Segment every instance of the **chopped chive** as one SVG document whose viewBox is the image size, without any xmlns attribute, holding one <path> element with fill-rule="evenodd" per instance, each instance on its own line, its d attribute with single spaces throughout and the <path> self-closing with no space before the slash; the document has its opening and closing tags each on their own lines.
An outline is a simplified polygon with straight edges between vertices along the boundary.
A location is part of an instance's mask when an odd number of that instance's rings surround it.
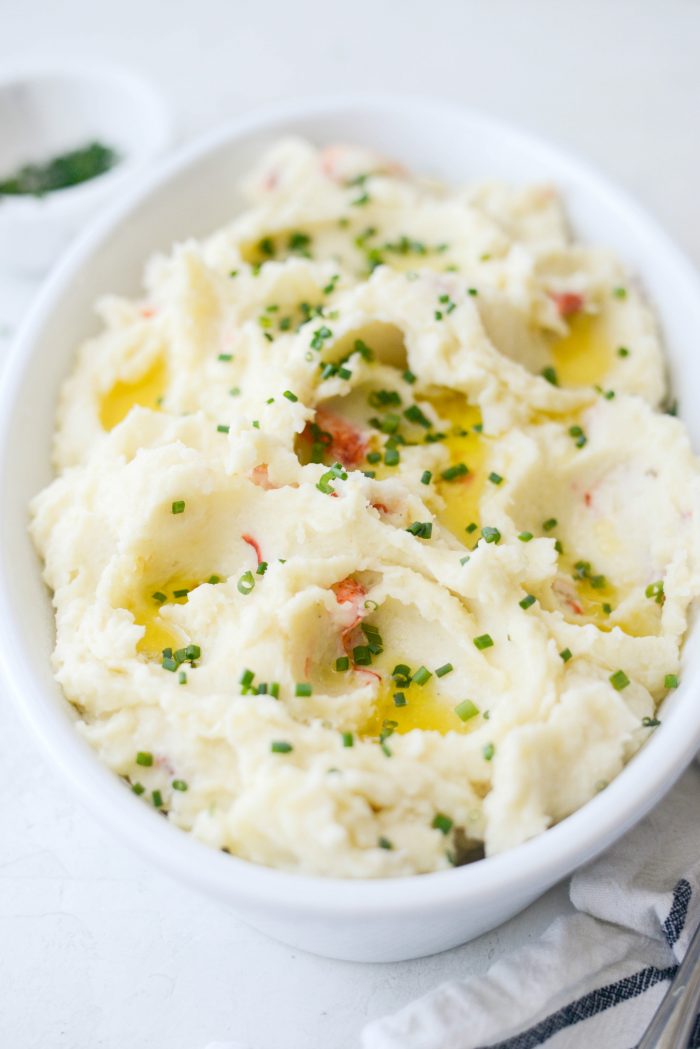
<svg viewBox="0 0 700 1049">
<path fill-rule="evenodd" d="M 350 664 L 349 657 L 345 656 L 337 658 L 335 662 L 335 670 L 338 672 L 343 672 L 348 670 Z"/>
<path fill-rule="evenodd" d="M 416 375 L 409 370 L 403 371 L 403 378 L 406 382 L 410 384 L 414 384 L 416 380 Z"/>
<path fill-rule="evenodd" d="M 222 362 L 229 362 L 233 359 L 233 355 L 229 353 L 220 353 L 218 356 L 218 360 Z"/>
<path fill-rule="evenodd" d="M 270 682 L 268 689 L 268 693 L 271 697 L 275 699 L 279 699 L 280 691 L 280 686 L 278 682 Z"/>
<path fill-rule="evenodd" d="M 665 688 L 670 689 L 677 688 L 679 684 L 679 680 L 677 674 L 666 674 L 664 680 L 664 684 Z"/>
<path fill-rule="evenodd" d="M 384 457 L 384 463 L 388 466 L 397 466 L 400 460 L 400 455 L 398 449 L 394 448 L 387 448 Z"/>
<path fill-rule="evenodd" d="M 184 500 L 178 500 L 173 502 L 171 506 L 171 510 L 172 514 L 179 514 L 184 512 L 186 504 Z"/>
<path fill-rule="evenodd" d="M 291 752 L 293 749 L 293 745 L 286 741 L 273 741 L 271 744 L 271 752 L 276 753 L 285 754 Z"/>
<path fill-rule="evenodd" d="M 542 523 L 542 527 L 544 531 L 550 531 L 557 526 L 558 522 L 557 518 L 549 518 Z"/>
<path fill-rule="evenodd" d="M 178 674 L 178 680 L 180 685 L 187 684 L 187 673 L 184 671 L 180 671 Z"/>
<path fill-rule="evenodd" d="M 151 595 L 154 600 L 159 604 L 161 604 L 167 601 L 167 597 L 164 593 L 157 591 Z"/>
<path fill-rule="evenodd" d="M 254 679 L 254 674 L 250 669 L 245 669 L 242 674 L 239 680 L 240 684 L 247 688 L 251 685 Z"/>
<path fill-rule="evenodd" d="M 427 683 L 433 673 L 424 666 L 420 666 L 413 676 L 413 683 L 421 686 Z"/>
<path fill-rule="evenodd" d="M 492 743 L 488 743 L 483 747 L 482 752 L 485 761 L 491 761 L 495 753 L 495 745 Z"/>
<path fill-rule="evenodd" d="M 461 462 L 449 467 L 441 472 L 441 478 L 446 481 L 452 481 L 460 477 L 464 476 L 469 472 L 468 467 L 465 463 Z"/>
<path fill-rule="evenodd" d="M 187 597 L 190 591 L 188 588 L 183 588 L 178 590 L 173 591 L 173 597 L 177 599 Z"/>
<path fill-rule="evenodd" d="M 535 595 L 529 594 L 518 602 L 521 608 L 526 610 L 534 604 L 536 600 Z"/>
<path fill-rule="evenodd" d="M 296 683 L 295 688 L 295 696 L 300 697 L 308 697 L 312 695 L 313 689 L 311 683 Z"/>
<path fill-rule="evenodd" d="M 159 790 L 152 790 L 152 800 L 154 807 L 158 808 L 162 807 L 163 803 L 162 795 Z"/>
<path fill-rule="evenodd" d="M 261 576 L 265 574 L 269 566 L 267 561 L 261 561 L 258 565 L 256 569 L 256 574 Z"/>
<path fill-rule="evenodd" d="M 465 531 L 469 534 L 471 534 L 478 529 L 478 525 L 476 522 L 472 522 L 466 526 Z"/>
<path fill-rule="evenodd" d="M 344 748 L 353 747 L 354 743 L 354 737 L 352 732 L 348 731 L 345 731 L 341 733 L 342 744 Z"/>
<path fill-rule="evenodd" d="M 518 539 L 522 542 L 528 542 L 533 539 L 533 534 L 528 531 L 524 531 L 518 534 Z"/>
<path fill-rule="evenodd" d="M 382 457 L 380 452 L 372 451 L 367 454 L 366 458 L 368 462 L 374 464 L 380 462 Z"/>
<path fill-rule="evenodd" d="M 617 355 L 621 358 L 627 358 L 630 354 L 630 350 L 624 346 L 620 346 L 617 350 Z"/>
<path fill-rule="evenodd" d="M 413 404 L 403 412 L 405 418 L 409 421 L 428 429 L 432 428 L 432 422 L 427 418 L 418 405 Z"/>
<path fill-rule="evenodd" d="M 188 786 L 187 782 L 181 779 L 176 779 L 172 781 L 172 789 L 177 791 L 184 792 L 188 790 Z"/>
<path fill-rule="evenodd" d="M 234 397 L 239 396 L 241 391 L 239 387 L 234 387 L 229 390 L 229 395 Z"/>
<path fill-rule="evenodd" d="M 213 585 L 217 584 L 221 582 L 221 578 L 217 575 L 213 574 L 215 575 L 210 576 L 208 580 L 206 581 L 210 584 Z"/>
<path fill-rule="evenodd" d="M 149 767 L 153 765 L 154 761 L 153 754 L 150 752 L 137 752 L 135 760 L 138 765 L 145 767 Z"/>
<path fill-rule="evenodd" d="M 406 707 L 407 703 L 406 697 L 404 693 L 400 691 L 393 694 L 393 699 L 395 707 Z"/>
<path fill-rule="evenodd" d="M 387 850 L 392 850 L 393 846 L 391 842 L 386 837 L 382 836 L 378 840 L 378 847 Z"/>
<path fill-rule="evenodd" d="M 293 392 L 289 390 L 284 390 L 283 396 L 287 399 L 292 402 L 297 402 L 298 398 Z"/>
<path fill-rule="evenodd" d="M 131 788 L 134 794 L 139 796 L 145 794 L 145 787 L 139 782 L 135 782 L 137 783 L 132 784 Z"/>
<path fill-rule="evenodd" d="M 249 595 L 255 587 L 255 580 L 252 571 L 247 571 L 242 574 L 237 583 L 237 588 L 240 593 L 245 596 Z"/>
<path fill-rule="evenodd" d="M 619 299 L 626 299 L 627 295 L 627 289 L 623 287 L 617 287 L 612 290 L 613 296 Z"/>
<path fill-rule="evenodd" d="M 558 653 L 560 657 L 564 663 L 568 662 L 572 658 L 572 654 L 569 648 L 566 648 Z"/>
<path fill-rule="evenodd" d="M 473 642 L 477 649 L 482 650 L 493 646 L 494 644 L 493 640 L 489 634 L 484 634 L 474 638 Z"/>
<path fill-rule="evenodd" d="M 406 528 L 406 531 L 417 537 L 425 539 L 430 539 L 432 535 L 432 522 L 419 522 L 415 521 Z"/>
<path fill-rule="evenodd" d="M 445 676 L 454 670 L 454 668 L 452 664 L 448 662 L 435 670 L 436 677 L 441 678 Z"/>
<path fill-rule="evenodd" d="M 453 820 L 447 816 L 441 813 L 437 813 L 434 817 L 431 824 L 432 828 L 441 831 L 443 835 L 447 835 L 453 827 Z"/>
<path fill-rule="evenodd" d="M 503 481 L 503 477 L 495 472 L 491 472 L 488 477 L 488 480 L 495 485 L 500 485 Z"/>
<path fill-rule="evenodd" d="M 501 534 L 498 528 L 490 526 L 484 526 L 481 530 L 481 534 L 486 543 L 498 544 L 501 538 Z"/>
<path fill-rule="evenodd" d="M 371 665 L 372 659 L 372 654 L 369 647 L 360 645 L 361 646 L 355 646 L 353 650 L 353 662 L 359 666 L 367 666 Z"/>
<path fill-rule="evenodd" d="M 479 714 L 479 710 L 471 699 L 465 699 L 454 708 L 454 711 L 461 720 L 465 722 L 471 719 Z"/>
<path fill-rule="evenodd" d="M 554 367 L 548 366 L 542 370 L 541 374 L 544 379 L 552 385 L 557 386 L 558 384 L 558 379 L 556 371 Z"/>
<path fill-rule="evenodd" d="M 602 605 L 602 609 L 605 614 L 609 614 L 612 612 L 612 608 L 611 604 L 607 603 L 603 603 Z"/>
<path fill-rule="evenodd" d="M 630 683 L 630 680 L 624 671 L 620 669 L 610 675 L 609 679 L 615 690 L 620 691 L 627 687 Z"/>
<path fill-rule="evenodd" d="M 460 558 L 460 565 L 465 565 L 470 559 L 470 555 L 465 555 L 464 557 Z"/>
<path fill-rule="evenodd" d="M 429 470 L 425 470 L 421 477 L 421 482 L 423 485 L 427 485 L 431 483 L 432 477 L 432 472 Z"/>
<path fill-rule="evenodd" d="M 647 728 L 651 728 L 660 726 L 661 722 L 658 718 L 646 716 L 642 720 L 642 726 Z"/>
<path fill-rule="evenodd" d="M 645 590 L 645 596 L 654 600 L 657 604 L 662 605 L 665 599 L 664 589 L 664 585 L 663 581 L 657 581 L 648 585 Z"/>
</svg>

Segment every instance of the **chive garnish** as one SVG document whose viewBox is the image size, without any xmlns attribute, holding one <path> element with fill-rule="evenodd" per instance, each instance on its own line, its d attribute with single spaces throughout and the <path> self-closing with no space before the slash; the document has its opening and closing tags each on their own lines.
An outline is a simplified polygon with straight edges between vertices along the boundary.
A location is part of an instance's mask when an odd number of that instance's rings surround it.
<svg viewBox="0 0 700 1049">
<path fill-rule="evenodd" d="M 498 544 L 501 538 L 501 534 L 498 528 L 490 526 L 484 526 L 481 530 L 481 534 L 486 543 Z"/>
<path fill-rule="evenodd" d="M 461 720 L 465 722 L 471 719 L 479 714 L 479 710 L 471 699 L 465 699 L 454 708 L 454 711 Z"/>
<path fill-rule="evenodd" d="M 354 737 L 352 732 L 348 731 L 341 732 L 342 745 L 346 748 L 353 747 L 354 743 Z"/>
<path fill-rule="evenodd" d="M 242 574 L 237 583 L 237 588 L 240 593 L 245 596 L 249 595 L 255 587 L 255 579 L 251 571 L 247 571 Z"/>
<path fill-rule="evenodd" d="M 432 535 L 432 522 L 419 522 L 415 521 L 406 528 L 406 531 L 419 538 L 430 539 Z"/>
<path fill-rule="evenodd" d="M 441 472 L 441 478 L 446 481 L 452 481 L 460 477 L 464 476 L 469 472 L 466 463 L 460 462 L 449 467 Z"/>
<path fill-rule="evenodd" d="M 386 837 L 382 836 L 378 840 L 378 846 L 383 849 L 388 850 L 393 850 L 393 845 Z"/>
<path fill-rule="evenodd" d="M 520 607 L 525 610 L 535 603 L 536 599 L 533 595 L 529 594 L 521 600 L 519 602 Z"/>
<path fill-rule="evenodd" d="M 399 691 L 393 694 L 393 699 L 395 707 L 405 707 L 407 704 L 405 693 L 401 691 Z"/>
<path fill-rule="evenodd" d="M 670 689 L 677 688 L 679 684 L 679 680 L 677 674 L 666 674 L 664 680 L 664 684 L 665 688 Z"/>
<path fill-rule="evenodd" d="M 295 696 L 300 697 L 311 697 L 313 690 L 311 683 L 296 683 L 295 688 Z"/>
<path fill-rule="evenodd" d="M 555 518 L 549 518 L 542 523 L 542 527 L 544 531 L 551 531 L 558 524 L 558 520 Z"/>
<path fill-rule="evenodd" d="M 429 470 L 425 470 L 421 477 L 421 482 L 424 486 L 430 484 L 432 477 L 432 472 Z"/>
<path fill-rule="evenodd" d="M 477 649 L 482 650 L 493 646 L 494 644 L 493 640 L 489 634 L 484 634 L 474 638 L 473 642 Z"/>
<path fill-rule="evenodd" d="M 424 666 L 420 666 L 413 676 L 413 683 L 422 686 L 429 680 L 433 673 Z"/>
<path fill-rule="evenodd" d="M 564 663 L 568 662 L 572 658 L 572 654 L 569 648 L 566 648 L 559 653 L 560 657 Z"/>
<path fill-rule="evenodd" d="M 630 680 L 624 671 L 620 669 L 610 675 L 609 679 L 615 690 L 620 691 L 627 687 L 630 683 Z"/>
<path fill-rule="evenodd" d="M 135 760 L 138 765 L 145 767 L 149 767 L 153 765 L 154 761 L 153 754 L 150 752 L 137 752 Z"/>
<path fill-rule="evenodd" d="M 139 782 L 135 782 L 137 783 L 132 784 L 131 788 L 133 793 L 139 796 L 145 794 L 145 787 Z"/>
<path fill-rule="evenodd" d="M 285 754 L 291 752 L 293 749 L 293 745 L 286 741 L 273 741 L 271 744 L 271 752 L 276 753 Z"/>
<path fill-rule="evenodd" d="M 292 402 L 297 402 L 298 398 L 293 392 L 289 390 L 284 390 L 283 396 L 287 399 Z"/>
<path fill-rule="evenodd" d="M 152 800 L 154 807 L 158 808 L 162 807 L 163 803 L 162 795 L 159 790 L 152 790 Z"/>
<path fill-rule="evenodd" d="M 445 835 L 449 833 L 453 825 L 453 820 L 447 816 L 441 813 L 437 813 L 434 817 L 431 824 L 432 828 L 439 830 Z"/>
<path fill-rule="evenodd" d="M 548 382 L 552 385 L 557 386 L 558 384 L 558 379 L 556 371 L 554 367 L 548 366 L 543 369 L 541 373 L 542 377 Z"/>
<path fill-rule="evenodd" d="M 454 670 L 454 668 L 452 664 L 448 662 L 435 670 L 436 677 L 440 678 L 445 676 Z"/>
<path fill-rule="evenodd" d="M 647 716 L 642 719 L 642 726 L 649 728 L 657 727 L 661 725 L 661 721 L 657 718 Z"/>
<path fill-rule="evenodd" d="M 503 481 L 503 477 L 495 472 L 491 472 L 488 476 L 488 480 L 495 485 L 500 485 Z"/>
<path fill-rule="evenodd" d="M 485 761 L 491 761 L 495 753 L 495 745 L 492 743 L 488 743 L 483 747 L 482 752 Z"/>
<path fill-rule="evenodd" d="M 172 502 L 171 509 L 172 514 L 179 514 L 184 512 L 186 504 L 184 500 L 179 500 Z"/>
<path fill-rule="evenodd" d="M 518 534 L 518 539 L 522 542 L 528 542 L 533 539 L 533 534 L 528 531 L 524 531 Z"/>
<path fill-rule="evenodd" d="M 338 672 L 343 672 L 349 670 L 349 659 L 347 656 L 343 656 L 337 658 L 335 662 L 335 670 Z"/>
<path fill-rule="evenodd" d="M 172 789 L 177 791 L 184 792 L 188 790 L 188 785 L 185 780 L 180 779 L 176 779 L 172 781 Z"/>
</svg>

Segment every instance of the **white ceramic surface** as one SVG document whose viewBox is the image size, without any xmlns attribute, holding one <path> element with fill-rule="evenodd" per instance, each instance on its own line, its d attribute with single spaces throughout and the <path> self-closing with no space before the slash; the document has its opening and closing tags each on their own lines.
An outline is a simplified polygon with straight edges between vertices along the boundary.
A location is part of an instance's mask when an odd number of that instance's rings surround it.
<svg viewBox="0 0 700 1049">
<path fill-rule="evenodd" d="M 37 272 L 44 271 L 99 208 L 130 184 L 171 141 L 171 121 L 161 97 L 147 81 L 120 67 L 84 62 L 25 64 L 3 69 L 0 79 L 0 176 L 6 177 L 26 163 L 44 163 L 62 153 L 98 141 L 114 149 L 120 158 L 113 168 L 97 178 L 40 196 L 0 197 L 0 267 L 13 271 Z"/>
<path fill-rule="evenodd" d="M 19 707 L 87 804 L 137 849 L 177 876 L 231 905 L 253 925 L 289 943 L 332 957 L 377 961 L 415 957 L 461 943 L 513 915 L 553 883 L 615 840 L 660 798 L 700 746 L 700 719 L 695 715 L 696 692 L 700 683 L 700 637 L 695 629 L 686 645 L 681 686 L 665 704 L 662 726 L 617 780 L 585 807 L 541 837 L 510 852 L 464 868 L 419 877 L 357 882 L 312 878 L 258 867 L 209 849 L 173 827 L 137 799 L 94 756 L 72 728 L 70 710 L 51 676 L 52 615 L 26 529 L 28 499 L 50 478 L 49 450 L 56 391 L 71 365 L 75 345 L 96 327 L 90 307 L 100 292 L 136 292 L 145 255 L 189 234 L 202 234 L 220 224 L 241 206 L 235 183 L 268 143 L 285 131 L 301 133 L 319 143 L 349 139 L 382 149 L 411 167 L 455 181 L 495 176 L 518 182 L 553 181 L 562 189 L 577 235 L 613 247 L 641 279 L 655 304 L 666 338 L 672 381 L 681 394 L 681 413 L 700 448 L 700 417 L 682 409 L 700 399 L 700 371 L 694 343 L 700 327 L 700 285 L 693 268 L 637 206 L 576 160 L 520 132 L 442 104 L 409 99 L 349 99 L 292 105 L 242 119 L 181 153 L 101 221 L 75 246 L 53 274 L 14 346 L 0 406 L 0 483 L 4 501 L 0 535 L 0 616 L 3 669 Z"/>
</svg>

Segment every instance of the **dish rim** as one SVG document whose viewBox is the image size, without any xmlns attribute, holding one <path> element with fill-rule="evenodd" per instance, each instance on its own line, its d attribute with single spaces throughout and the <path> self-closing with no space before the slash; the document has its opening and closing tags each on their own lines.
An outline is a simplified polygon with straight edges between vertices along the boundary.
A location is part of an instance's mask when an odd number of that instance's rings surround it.
<svg viewBox="0 0 700 1049">
<path fill-rule="evenodd" d="M 675 697 L 675 709 L 607 788 L 572 814 L 538 836 L 507 851 L 466 866 L 431 873 L 374 879 L 326 877 L 264 866 L 211 848 L 147 807 L 100 760 L 42 686 L 32 666 L 30 650 L 9 606 L 7 580 L 10 569 L 3 528 L 0 544 L 0 622 L 6 642 L 0 647 L 0 668 L 16 706 L 44 748 L 94 814 L 104 818 L 123 839 L 162 868 L 219 897 L 232 897 L 268 906 L 284 904 L 313 914 L 371 915 L 439 904 L 445 908 L 472 897 L 483 902 L 530 884 L 534 895 L 605 849 L 651 809 L 678 778 L 700 746 L 700 719 L 689 728 L 687 713 L 700 672 L 682 681 Z M 363 93 L 289 100 L 246 113 L 209 132 L 170 155 L 84 232 L 54 269 L 17 334 L 6 363 L 0 399 L 0 488 L 6 493 L 7 462 L 12 443 L 11 410 L 33 358 L 32 350 L 61 296 L 71 288 L 84 263 L 104 249 L 112 233 L 154 192 L 167 190 L 168 183 L 220 147 L 253 132 L 261 133 L 280 123 L 354 110 L 408 112 L 417 123 L 435 113 L 490 130 L 556 161 L 556 169 L 568 171 L 597 200 L 601 199 L 639 225 L 666 256 L 666 266 L 700 301 L 700 280 L 691 262 L 658 224 L 638 203 L 574 154 L 506 122 L 449 102 L 406 95 Z M 700 646 L 700 624 L 684 645 Z"/>
</svg>

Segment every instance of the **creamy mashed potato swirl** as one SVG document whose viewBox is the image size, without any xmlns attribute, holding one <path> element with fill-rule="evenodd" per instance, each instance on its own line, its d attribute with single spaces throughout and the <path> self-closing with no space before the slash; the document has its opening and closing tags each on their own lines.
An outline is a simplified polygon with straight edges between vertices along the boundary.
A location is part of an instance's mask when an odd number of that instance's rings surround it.
<svg viewBox="0 0 700 1049">
<path fill-rule="evenodd" d="M 147 802 L 208 844 L 261 864 L 332 876 L 371 877 L 434 871 L 506 849 L 547 829 L 607 786 L 658 724 L 657 704 L 678 683 L 680 650 L 698 588 L 698 469 L 682 425 L 667 412 L 663 357 L 653 317 L 634 283 L 611 254 L 571 240 L 555 190 L 487 185 L 457 189 L 417 178 L 368 151 L 284 140 L 265 157 L 246 189 L 249 207 L 225 229 L 149 262 L 142 299 L 101 301 L 102 332 L 84 344 L 61 396 L 55 445 L 56 480 L 34 499 L 32 529 L 56 608 L 55 674 L 97 754 Z"/>
</svg>

